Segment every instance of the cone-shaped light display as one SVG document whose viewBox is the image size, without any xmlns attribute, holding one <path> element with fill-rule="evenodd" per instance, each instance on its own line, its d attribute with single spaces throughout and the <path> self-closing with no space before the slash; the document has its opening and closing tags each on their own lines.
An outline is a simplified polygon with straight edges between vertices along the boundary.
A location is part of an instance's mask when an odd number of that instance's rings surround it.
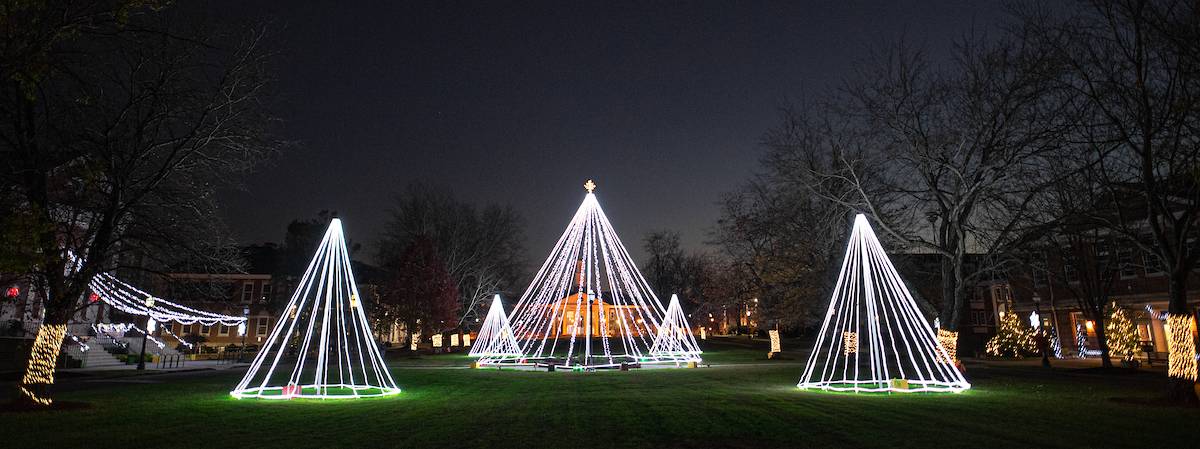
<svg viewBox="0 0 1200 449">
<path fill-rule="evenodd" d="M 826 316 L 798 387 L 802 388 L 841 391 L 883 391 L 888 392 L 961 391 L 971 387 L 956 367 L 949 354 L 937 339 L 929 323 L 921 313 L 915 301 L 883 249 L 865 217 L 860 214 L 856 216 L 846 253 Z"/>
<path fill-rule="evenodd" d="M 342 399 L 394 395 L 400 392 L 384 363 L 369 326 L 351 268 L 340 219 L 334 217 L 318 249 L 279 320 L 264 342 L 248 371 L 230 395 L 240 398 L 252 397 L 274 399 L 309 398 Z"/>
</svg>

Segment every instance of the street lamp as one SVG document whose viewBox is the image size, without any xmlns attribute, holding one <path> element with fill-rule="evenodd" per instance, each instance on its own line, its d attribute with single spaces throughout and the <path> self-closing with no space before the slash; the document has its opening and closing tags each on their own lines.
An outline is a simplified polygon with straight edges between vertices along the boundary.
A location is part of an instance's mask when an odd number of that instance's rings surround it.
<svg viewBox="0 0 1200 449">
<path fill-rule="evenodd" d="M 1035 312 L 1038 317 L 1037 325 L 1039 340 L 1039 347 L 1042 357 L 1042 366 L 1045 368 L 1050 368 L 1051 366 L 1048 355 L 1048 343 L 1043 325 L 1040 320 L 1042 315 L 1040 311 L 1041 296 L 1035 291 L 1032 298 L 1035 306 Z"/>
<path fill-rule="evenodd" d="M 246 340 L 246 335 L 248 332 L 248 315 L 250 311 L 249 306 L 243 308 L 243 316 L 245 319 L 239 326 L 239 332 L 241 335 L 241 344 L 239 348 L 238 362 L 241 363 L 243 360 L 244 349 Z"/>
</svg>

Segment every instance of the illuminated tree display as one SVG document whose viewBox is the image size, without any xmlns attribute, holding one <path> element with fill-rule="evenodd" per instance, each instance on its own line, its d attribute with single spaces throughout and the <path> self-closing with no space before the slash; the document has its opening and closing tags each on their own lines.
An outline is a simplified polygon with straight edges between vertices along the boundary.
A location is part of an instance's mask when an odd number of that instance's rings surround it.
<svg viewBox="0 0 1200 449">
<path fill-rule="evenodd" d="M 310 398 L 335 399 L 393 395 L 400 392 L 384 363 L 371 331 L 351 268 L 340 219 L 333 218 L 318 249 L 274 329 L 270 333 L 246 374 L 230 394 L 239 398 L 254 397 L 272 399 Z"/>
<path fill-rule="evenodd" d="M 588 192 L 578 210 L 511 314 L 513 330 L 521 348 L 521 355 L 498 355 L 481 358 L 480 365 L 540 366 L 584 369 L 617 367 L 625 364 L 677 364 L 691 360 L 694 356 L 675 354 L 652 354 L 651 350 L 666 312 L 617 236 L 593 192 L 596 184 L 590 180 L 584 186 Z"/>
<path fill-rule="evenodd" d="M 693 335 L 682 309 L 677 295 L 673 294 L 666 312 L 666 317 L 659 328 L 659 332 L 650 353 L 654 355 L 671 356 L 692 356 L 694 361 L 700 361 L 699 356 L 702 352 Z"/>
<path fill-rule="evenodd" d="M 486 317 L 478 333 L 474 344 L 468 355 L 477 357 L 492 356 L 517 356 L 521 354 L 519 346 L 515 340 L 509 319 L 503 308 L 499 295 L 495 295 Z"/>
<path fill-rule="evenodd" d="M 988 355 L 1000 357 L 1019 357 L 1037 353 L 1037 344 L 1032 330 L 1024 328 L 1016 313 L 1002 313 L 997 332 L 986 344 L 985 351 Z"/>
<path fill-rule="evenodd" d="M 962 374 L 954 365 L 950 355 L 937 339 L 930 324 L 921 313 L 911 294 L 883 249 L 865 217 L 859 213 L 855 220 L 839 276 L 822 326 L 799 383 L 799 388 L 839 391 L 878 392 L 961 391 L 971 387 Z"/>
<path fill-rule="evenodd" d="M 1125 361 L 1131 361 L 1139 349 L 1140 341 L 1136 326 L 1125 310 L 1114 303 L 1111 309 L 1109 317 L 1105 324 L 1105 328 L 1108 346 L 1111 354 Z"/>
</svg>

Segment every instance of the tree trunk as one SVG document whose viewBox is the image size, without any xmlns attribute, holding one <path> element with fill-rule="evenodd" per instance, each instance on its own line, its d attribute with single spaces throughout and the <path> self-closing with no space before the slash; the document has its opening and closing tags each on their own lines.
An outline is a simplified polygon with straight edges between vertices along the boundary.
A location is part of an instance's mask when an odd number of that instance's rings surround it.
<svg viewBox="0 0 1200 449">
<path fill-rule="evenodd" d="M 1195 319 L 1187 305 L 1187 278 L 1190 272 L 1178 270 L 1170 271 L 1169 287 L 1168 324 L 1169 322 L 1168 339 L 1169 350 L 1168 359 L 1168 374 L 1170 383 L 1167 397 L 1173 402 L 1192 405 L 1200 405 L 1200 399 L 1196 392 L 1197 369 L 1195 357 L 1196 353 L 1193 331 Z"/>
<path fill-rule="evenodd" d="M 1111 357 L 1106 335 L 1105 318 L 1103 314 L 1098 311 L 1094 311 L 1095 318 L 1093 318 L 1095 330 L 1100 351 L 1101 351 L 1102 366 L 1105 368 L 1113 368 Z"/>
<path fill-rule="evenodd" d="M 56 365 L 65 338 L 67 323 L 69 317 L 67 313 L 47 307 L 46 317 L 39 329 L 33 346 L 30 351 L 23 377 L 17 385 L 17 402 L 22 405 L 34 407 L 46 407 L 52 403 L 52 395 L 51 388 L 53 384 Z"/>
<path fill-rule="evenodd" d="M 956 298 L 958 291 L 958 287 L 955 281 L 955 272 L 954 265 L 951 259 L 946 257 L 941 257 L 941 283 L 942 297 L 940 327 L 950 332 L 958 332 L 958 326 L 954 319 Z"/>
</svg>

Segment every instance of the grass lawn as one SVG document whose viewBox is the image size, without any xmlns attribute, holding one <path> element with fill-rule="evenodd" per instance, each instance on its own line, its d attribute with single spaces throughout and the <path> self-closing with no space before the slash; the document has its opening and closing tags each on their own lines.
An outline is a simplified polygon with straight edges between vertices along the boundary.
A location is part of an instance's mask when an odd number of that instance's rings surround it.
<svg viewBox="0 0 1200 449">
<path fill-rule="evenodd" d="M 1107 375 L 1063 370 L 1047 373 L 1036 367 L 981 366 L 968 373 L 975 388 L 962 394 L 877 395 L 806 392 L 794 388 L 804 360 L 765 361 L 761 350 L 740 343 L 711 349 L 705 358 L 724 365 L 707 368 L 585 373 L 445 369 L 470 363 L 457 355 L 394 359 L 392 373 L 405 392 L 395 397 L 344 401 L 295 400 L 291 401 L 237 400 L 226 394 L 240 377 L 241 370 L 201 373 L 187 377 L 148 376 L 124 377 L 62 392 L 57 399 L 90 403 L 91 409 L 0 414 L 0 440 L 4 447 L 193 447 L 201 440 L 218 447 L 331 447 L 392 446 L 403 447 L 846 447 L 1188 447 L 1195 439 L 1200 410 L 1139 404 L 1118 399 L 1154 397 L 1164 391 L 1162 376 L 1150 373 Z"/>
</svg>

